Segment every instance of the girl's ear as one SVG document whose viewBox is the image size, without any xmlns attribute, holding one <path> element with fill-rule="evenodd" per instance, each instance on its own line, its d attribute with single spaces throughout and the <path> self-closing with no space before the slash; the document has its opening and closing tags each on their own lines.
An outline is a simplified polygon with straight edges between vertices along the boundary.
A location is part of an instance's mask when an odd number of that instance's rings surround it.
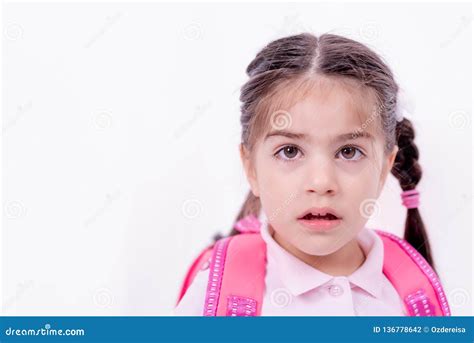
<svg viewBox="0 0 474 343">
<path fill-rule="evenodd" d="M 255 197 L 259 197 L 258 180 L 257 182 L 256 172 L 254 166 L 254 164 L 249 151 L 248 150 L 241 142 L 239 146 L 241 160 L 243 165 L 247 180 L 248 180 L 251 190 Z"/>
<path fill-rule="evenodd" d="M 378 195 L 379 197 L 382 190 L 388 175 L 392 169 L 396 156 L 398 152 L 399 148 L 396 144 L 392 151 L 383 162 L 383 166 L 381 175 L 379 183 L 379 190 Z"/>
</svg>

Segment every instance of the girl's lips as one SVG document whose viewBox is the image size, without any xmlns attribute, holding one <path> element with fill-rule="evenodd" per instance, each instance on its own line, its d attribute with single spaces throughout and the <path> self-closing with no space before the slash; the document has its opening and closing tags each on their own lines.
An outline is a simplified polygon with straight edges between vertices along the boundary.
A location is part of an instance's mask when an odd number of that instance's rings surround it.
<svg viewBox="0 0 474 343">
<path fill-rule="evenodd" d="M 341 220 L 341 216 L 333 209 L 329 207 L 313 207 L 308 209 L 299 216 L 298 219 L 302 219 L 306 216 L 312 214 L 310 215 L 318 216 L 316 215 L 322 216 L 330 214 L 335 217 Z"/>
<path fill-rule="evenodd" d="M 324 232 L 329 231 L 337 227 L 342 221 L 340 218 L 332 220 L 323 219 L 319 219 L 313 218 L 315 219 L 298 219 L 299 223 L 307 228 L 312 231 L 319 232 Z"/>
</svg>

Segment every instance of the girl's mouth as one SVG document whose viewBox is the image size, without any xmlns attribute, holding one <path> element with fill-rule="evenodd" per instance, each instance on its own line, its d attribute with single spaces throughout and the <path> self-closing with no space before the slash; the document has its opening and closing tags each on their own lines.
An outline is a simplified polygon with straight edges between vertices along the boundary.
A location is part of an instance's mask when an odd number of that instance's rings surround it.
<svg viewBox="0 0 474 343">
<path fill-rule="evenodd" d="M 324 215 L 314 215 L 310 213 L 308 213 L 308 214 L 301 218 L 301 219 L 310 220 L 334 220 L 338 219 L 337 217 L 330 213 L 328 213 Z"/>
<path fill-rule="evenodd" d="M 298 222 L 306 228 L 313 232 L 323 232 L 331 230 L 335 228 L 340 224 L 342 220 L 332 214 L 328 213 L 324 215 L 314 215 L 308 212 L 308 214 L 298 219 Z"/>
</svg>

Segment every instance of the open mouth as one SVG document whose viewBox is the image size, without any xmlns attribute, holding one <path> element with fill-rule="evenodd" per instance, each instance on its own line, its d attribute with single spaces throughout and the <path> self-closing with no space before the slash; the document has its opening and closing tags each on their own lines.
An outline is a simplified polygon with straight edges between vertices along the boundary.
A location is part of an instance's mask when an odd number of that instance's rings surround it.
<svg viewBox="0 0 474 343">
<path fill-rule="evenodd" d="M 315 208 L 310 210 L 305 214 L 298 219 L 299 223 L 312 232 L 326 232 L 331 231 L 335 229 L 340 226 L 342 219 L 335 214 L 330 212 L 335 212 L 328 208 Z"/>
<path fill-rule="evenodd" d="M 329 213 L 324 215 L 314 215 L 310 213 L 308 213 L 308 214 L 301 218 L 301 219 L 310 220 L 335 220 L 339 219 L 339 218 Z"/>
</svg>

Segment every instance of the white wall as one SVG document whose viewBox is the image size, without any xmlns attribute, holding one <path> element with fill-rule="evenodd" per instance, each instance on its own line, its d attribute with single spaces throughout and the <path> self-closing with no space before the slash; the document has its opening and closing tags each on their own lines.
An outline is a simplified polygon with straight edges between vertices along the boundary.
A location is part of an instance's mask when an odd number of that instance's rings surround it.
<svg viewBox="0 0 474 343">
<path fill-rule="evenodd" d="M 248 189 L 238 158 L 239 126 L 239 88 L 246 80 L 244 69 L 261 47 L 276 38 L 303 31 L 340 33 L 364 42 L 382 54 L 394 70 L 401 85 L 412 93 L 417 108 L 413 115 L 424 173 L 419 188 L 422 193 L 420 209 L 431 236 L 435 259 L 455 315 L 471 315 L 472 293 L 472 183 L 471 30 L 473 18 L 468 5 L 436 4 L 214 4 L 49 4 L 5 4 L 3 32 L 3 185 L 2 306 L 5 315 L 166 315 L 172 310 L 186 267 L 217 231 L 227 233 Z M 368 224 L 401 235 L 406 211 L 400 204 L 400 189 L 392 176 L 381 198 L 381 214 Z"/>
</svg>

